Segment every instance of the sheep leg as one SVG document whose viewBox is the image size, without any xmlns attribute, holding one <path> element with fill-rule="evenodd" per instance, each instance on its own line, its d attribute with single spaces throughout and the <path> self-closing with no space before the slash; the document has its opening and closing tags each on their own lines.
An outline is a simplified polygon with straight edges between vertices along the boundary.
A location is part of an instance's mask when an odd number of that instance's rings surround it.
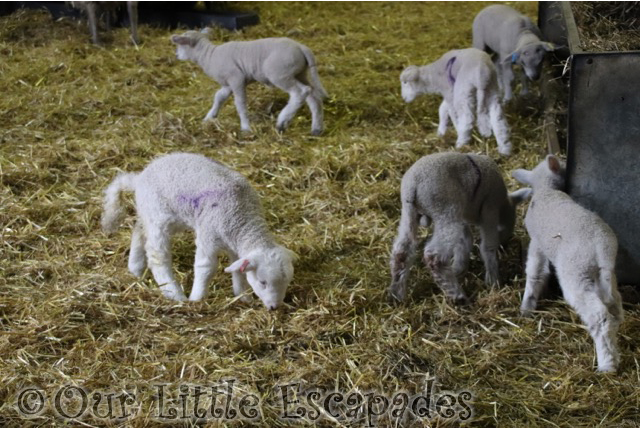
<svg viewBox="0 0 640 428">
<path fill-rule="evenodd" d="M 510 62 L 505 63 L 500 63 L 499 69 L 501 70 L 502 88 L 504 92 L 504 98 L 503 96 L 504 101 L 508 101 L 512 99 L 513 94 L 512 92 L 511 83 L 514 77 L 514 73 Z"/>
<path fill-rule="evenodd" d="M 323 111 L 322 100 L 315 95 L 313 91 L 306 97 L 306 102 L 311 112 L 312 118 L 312 135 L 321 135 L 324 129 L 323 120 Z"/>
<path fill-rule="evenodd" d="M 231 86 L 234 98 L 235 106 L 241 122 L 241 130 L 247 132 L 251 132 L 250 123 L 248 117 L 247 109 L 246 104 L 246 88 L 244 82 L 236 83 Z"/>
<path fill-rule="evenodd" d="M 97 45 L 100 44 L 98 36 L 97 13 L 97 5 L 93 2 L 87 2 L 87 12 L 89 24 L 89 28 L 91 33 L 92 38 L 92 42 Z"/>
<path fill-rule="evenodd" d="M 167 233 L 168 227 L 160 227 L 157 225 L 149 225 L 145 224 L 145 230 L 147 234 L 147 239 L 145 245 L 148 260 L 152 273 L 164 296 L 173 300 L 182 301 L 187 300 L 179 284 L 175 280 L 172 272 L 170 246 L 170 239 Z"/>
<path fill-rule="evenodd" d="M 192 289 L 189 298 L 190 301 L 199 301 L 205 298 L 208 294 L 208 285 L 218 266 L 218 257 L 217 250 L 212 244 L 208 238 L 201 235 L 197 235 L 196 240 L 196 249 L 194 265 L 194 280 Z"/>
<path fill-rule="evenodd" d="M 418 242 L 417 234 L 419 215 L 415 207 L 412 202 L 403 202 L 402 212 L 397 236 L 394 242 L 390 262 L 392 280 L 389 289 L 389 298 L 403 302 L 407 295 L 407 283 L 409 271 L 415 260 L 415 254 Z"/>
<path fill-rule="evenodd" d="M 130 27 L 131 35 L 134 44 L 138 45 L 140 41 L 138 35 L 137 29 L 138 19 L 138 1 L 128 1 L 127 4 L 128 14 L 130 23 Z"/>
<path fill-rule="evenodd" d="M 456 119 L 455 123 L 458 136 L 456 143 L 456 148 L 459 148 L 467 144 L 470 140 L 474 120 L 472 107 L 473 105 L 473 99 L 471 91 L 461 84 L 454 87 L 453 109 L 455 112 Z"/>
<path fill-rule="evenodd" d="M 598 295 L 592 278 L 576 276 L 575 264 L 568 269 L 560 268 L 558 274 L 563 293 L 567 301 L 576 311 L 588 329 L 594 342 L 597 356 L 598 371 L 605 372 L 613 372 L 617 369 L 620 359 L 617 343 L 617 334 L 620 323 L 607 307 Z"/>
<path fill-rule="evenodd" d="M 489 115 L 489 110 L 487 101 L 488 97 L 485 89 L 479 88 L 478 87 L 476 97 L 476 119 L 479 133 L 486 138 L 490 137 L 492 133 L 491 125 Z"/>
<path fill-rule="evenodd" d="M 549 262 L 540 250 L 535 240 L 531 240 L 528 251 L 526 266 L 526 280 L 525 291 L 522 300 L 520 311 L 523 316 L 530 316 L 532 312 L 537 307 L 537 303 L 546 287 L 550 273 Z"/>
<path fill-rule="evenodd" d="M 146 267 L 145 244 L 144 229 L 142 223 L 138 220 L 133 228 L 130 251 L 128 262 L 128 268 L 131 273 L 137 277 L 141 277 L 143 274 Z"/>
<path fill-rule="evenodd" d="M 499 211 L 488 204 L 485 204 L 481 211 L 482 226 L 480 228 L 481 242 L 480 247 L 480 251 L 485 267 L 485 283 L 489 285 L 499 284 L 498 251 L 500 244 L 498 228 Z"/>
<path fill-rule="evenodd" d="M 519 77 L 521 85 L 520 95 L 525 95 L 529 93 L 528 82 L 528 78 L 524 72 L 524 71 L 519 72 Z"/>
<path fill-rule="evenodd" d="M 297 81 L 292 83 L 286 82 L 273 82 L 275 86 L 279 87 L 289 93 L 289 100 L 287 104 L 279 114 L 276 125 L 278 132 L 283 132 L 288 126 L 290 122 L 305 100 L 312 93 L 312 88 Z"/>
<path fill-rule="evenodd" d="M 510 138 L 510 134 L 509 127 L 504 116 L 501 104 L 497 95 L 491 97 L 489 109 L 489 116 L 494 135 L 495 135 L 498 146 L 498 151 L 503 155 L 508 156 L 511 154 L 512 146 L 509 140 Z"/>
<path fill-rule="evenodd" d="M 449 105 L 446 100 L 443 100 L 439 107 L 439 123 L 437 133 L 438 136 L 443 137 L 446 133 L 447 128 L 449 123 Z"/>
<path fill-rule="evenodd" d="M 212 107 L 203 120 L 203 121 L 207 121 L 216 118 L 218 114 L 219 110 L 222 106 L 228 99 L 232 93 L 231 87 L 224 86 L 215 93 Z"/>
</svg>

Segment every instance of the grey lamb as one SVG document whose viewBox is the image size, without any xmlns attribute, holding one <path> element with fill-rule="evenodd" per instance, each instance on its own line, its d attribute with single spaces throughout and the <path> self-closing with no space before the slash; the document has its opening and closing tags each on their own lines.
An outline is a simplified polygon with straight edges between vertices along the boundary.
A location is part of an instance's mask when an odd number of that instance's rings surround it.
<svg viewBox="0 0 640 428">
<path fill-rule="evenodd" d="M 177 300 L 186 300 L 181 287 L 174 278 L 171 266 L 170 239 L 173 233 L 187 229 L 195 230 L 196 248 L 193 286 L 189 300 L 198 301 L 207 296 L 208 284 L 218 265 L 218 257 L 222 252 L 228 255 L 232 263 L 224 271 L 232 273 L 234 294 L 238 297 L 251 288 L 270 310 L 281 304 L 293 275 L 293 260 L 295 256 L 291 251 L 277 244 L 268 229 L 257 193 L 242 175 L 201 155 L 182 153 L 174 153 L 155 159 L 140 173 L 124 173 L 117 176 L 105 191 L 102 227 L 107 232 L 113 232 L 118 227 L 123 211 L 118 197 L 122 190 L 134 191 L 138 218 L 133 231 L 129 259 L 129 269 L 135 276 L 141 276 L 148 262 L 154 277 L 166 297 Z"/>
<path fill-rule="evenodd" d="M 556 45 L 541 40 L 542 35 L 539 29 L 529 18 L 506 5 L 493 5 L 487 7 L 478 13 L 473 22 L 473 47 L 483 50 L 488 50 L 496 55 L 495 60 L 501 88 L 504 92 L 504 99 L 509 101 L 512 97 L 511 83 L 514 77 L 512 65 L 517 65 L 521 66 L 526 77 L 522 76 L 521 82 L 522 86 L 521 94 L 528 93 L 527 77 L 532 80 L 539 80 L 541 73 L 542 65 L 546 52 L 556 50 Z"/>
<path fill-rule="evenodd" d="M 467 298 L 457 279 L 466 271 L 473 242 L 470 226 L 475 224 L 480 228 L 481 240 L 480 250 L 485 266 L 485 282 L 491 284 L 498 283 L 498 249 L 501 243 L 505 243 L 512 235 L 516 217 L 515 206 L 530 196 L 531 189 L 524 189 L 508 194 L 498 166 L 488 156 L 473 154 L 449 153 L 438 153 L 425 156 L 416 162 L 403 176 L 401 187 L 402 214 L 390 261 L 392 278 L 390 288 L 390 296 L 402 302 L 406 298 L 408 273 L 413 263 L 418 241 L 418 227 L 420 223 L 428 225 L 429 220 L 433 222 L 433 235 L 424 248 L 424 262 L 431 269 L 434 280 L 449 299 L 455 302 L 465 302 Z"/>
<path fill-rule="evenodd" d="M 567 194 L 561 190 L 564 186 L 565 165 L 554 156 L 550 155 L 531 171 L 520 169 L 513 172 L 514 179 L 533 187 L 533 195 L 525 219 L 526 228 L 531 239 L 529 247 L 526 269 L 526 286 L 521 307 L 522 314 L 527 315 L 534 310 L 548 280 L 551 263 L 555 268 L 558 280 L 566 300 L 576 311 L 586 325 L 595 343 L 599 371 L 615 371 L 619 363 L 619 355 L 616 335 L 623 318 L 623 311 L 615 273 L 615 266 L 618 244 L 616 236 L 609 226 L 596 214 L 580 206 Z"/>
<path fill-rule="evenodd" d="M 229 42 L 216 46 L 209 42 L 203 34 L 193 31 L 189 31 L 183 34 L 171 36 L 171 41 L 177 45 L 176 55 L 178 59 L 195 61 L 206 74 L 222 86 L 215 94 L 212 108 L 205 117 L 204 121 L 216 118 L 220 108 L 233 92 L 236 107 L 243 131 L 250 131 L 250 124 L 247 113 L 245 90 L 248 83 L 255 81 L 274 86 L 288 93 L 290 97 L 288 102 L 277 118 L 277 129 L 281 132 L 285 130 L 300 107 L 306 102 L 312 113 L 312 135 L 320 135 L 323 130 L 323 100 L 327 95 L 318 75 L 315 57 L 309 48 L 288 38 L 269 38 L 250 41 Z"/>
</svg>

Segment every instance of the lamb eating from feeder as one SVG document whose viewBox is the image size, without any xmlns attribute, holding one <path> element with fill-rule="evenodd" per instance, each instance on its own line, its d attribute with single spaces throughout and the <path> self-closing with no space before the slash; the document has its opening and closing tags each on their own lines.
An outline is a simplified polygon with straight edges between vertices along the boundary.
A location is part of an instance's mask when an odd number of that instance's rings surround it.
<svg viewBox="0 0 640 428">
<path fill-rule="evenodd" d="M 474 122 L 474 104 L 476 109 L 475 118 L 480 135 L 488 138 L 494 133 L 498 146 L 498 151 L 504 155 L 510 155 L 511 148 L 509 127 L 505 119 L 500 102 L 500 96 L 496 70 L 488 54 L 475 48 L 456 50 L 448 52 L 435 62 L 421 67 L 409 66 L 400 75 L 402 97 L 408 103 L 412 102 L 418 95 L 428 93 L 438 93 L 444 97 L 439 109 L 439 118 L 438 135 L 444 136 L 450 116 L 457 133 L 456 147 L 459 148 L 470 141 Z"/>
<path fill-rule="evenodd" d="M 599 371 L 615 371 L 620 359 L 617 344 L 617 331 L 623 319 L 623 311 L 615 273 L 615 264 L 618 246 L 617 238 L 609 226 L 596 214 L 578 205 L 571 197 L 561 190 L 564 186 L 565 166 L 554 156 L 550 155 L 531 171 L 520 169 L 513 172 L 513 178 L 533 187 L 533 196 L 525 217 L 525 225 L 531 240 L 529 245 L 526 269 L 526 285 L 521 307 L 522 314 L 528 315 L 534 310 L 547 282 L 550 272 L 550 262 L 555 267 L 557 278 L 566 300 L 576 311 L 587 327 L 595 343 Z"/>
<path fill-rule="evenodd" d="M 504 92 L 504 100 L 509 101 L 512 97 L 512 91 L 511 84 L 514 78 L 513 65 L 521 65 L 524 75 L 521 80 L 521 94 L 526 94 L 528 90 L 527 78 L 535 81 L 540 78 L 545 53 L 556 49 L 556 45 L 541 40 L 542 35 L 538 27 L 527 17 L 521 14 L 511 7 L 503 5 L 491 5 L 479 12 L 473 23 L 473 47 L 482 50 L 487 50 L 495 54 L 500 86 Z"/>
<path fill-rule="evenodd" d="M 154 277 L 166 297 L 181 301 L 186 299 L 181 287 L 174 278 L 171 265 L 170 238 L 173 233 L 186 229 L 195 230 L 196 248 L 193 286 L 189 300 L 198 301 L 206 297 L 210 280 L 217 268 L 219 254 L 226 253 L 233 262 L 224 271 L 232 274 L 233 289 L 236 296 L 241 295 L 251 287 L 268 309 L 274 309 L 281 304 L 293 275 L 294 253 L 276 243 L 266 224 L 258 195 L 243 175 L 203 156 L 185 153 L 175 153 L 155 159 L 140 173 L 124 173 L 117 176 L 105 191 L 102 227 L 107 232 L 114 232 L 120 223 L 123 211 L 119 199 L 120 191 L 134 191 L 138 218 L 132 234 L 129 269 L 135 276 L 141 276 L 148 262 Z"/>
<path fill-rule="evenodd" d="M 233 94 L 237 112 L 240 118 L 242 131 L 251 131 L 247 110 L 245 90 L 248 83 L 256 81 L 279 88 L 289 94 L 289 101 L 278 116 L 276 128 L 282 133 L 287 127 L 302 104 L 306 102 L 312 114 L 312 135 L 320 135 L 323 131 L 323 100 L 327 95 L 318 75 L 315 57 L 309 48 L 288 38 L 269 38 L 250 41 L 229 42 L 216 46 L 209 42 L 203 34 L 193 31 L 188 31 L 181 35 L 171 35 L 171 41 L 177 45 L 176 55 L 179 60 L 190 60 L 197 63 L 206 74 L 222 86 L 215 94 L 212 107 L 205 117 L 205 121 L 216 118 L 220 107 Z"/>
<path fill-rule="evenodd" d="M 392 278 L 389 291 L 390 296 L 400 301 L 405 300 L 407 293 L 407 280 L 410 269 L 413 264 L 418 243 L 418 224 L 433 222 L 433 235 L 426 245 L 424 251 L 424 262 L 431 269 L 434 280 L 451 301 L 462 303 L 467 301 L 467 296 L 457 280 L 466 271 L 473 242 L 470 225 L 479 226 L 481 237 L 480 251 L 485 265 L 485 283 L 492 284 L 498 283 L 498 249 L 501 243 L 506 243 L 513 233 L 516 215 L 515 211 L 516 205 L 526 199 L 531 193 L 531 189 L 524 189 L 508 194 L 498 166 L 489 157 L 482 155 L 454 153 L 438 153 L 425 156 L 416 162 L 403 176 L 401 187 L 402 212 L 397 236 L 394 242 L 390 261 Z"/>
</svg>

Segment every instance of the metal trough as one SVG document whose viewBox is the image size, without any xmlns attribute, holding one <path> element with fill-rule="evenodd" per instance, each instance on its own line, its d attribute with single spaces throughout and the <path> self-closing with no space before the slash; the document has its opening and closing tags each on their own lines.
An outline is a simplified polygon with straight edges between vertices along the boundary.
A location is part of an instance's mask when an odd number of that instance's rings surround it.
<svg viewBox="0 0 640 428">
<path fill-rule="evenodd" d="M 617 235 L 619 243 L 617 273 L 619 282 L 629 284 L 640 284 L 640 51 L 614 52 L 586 52 L 581 50 L 575 21 L 568 2 L 539 2 L 539 24 L 546 39 L 569 48 L 564 52 L 570 64 L 569 92 L 567 126 L 567 192 L 580 204 L 596 212 L 610 225 Z"/>
</svg>

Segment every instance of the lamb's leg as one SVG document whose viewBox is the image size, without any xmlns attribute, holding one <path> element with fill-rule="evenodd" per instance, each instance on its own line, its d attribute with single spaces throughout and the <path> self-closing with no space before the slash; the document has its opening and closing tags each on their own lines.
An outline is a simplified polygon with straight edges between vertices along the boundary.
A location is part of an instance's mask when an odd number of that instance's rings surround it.
<svg viewBox="0 0 640 428">
<path fill-rule="evenodd" d="M 620 360 L 617 343 L 617 334 L 620 322 L 610 312 L 599 296 L 593 283 L 594 278 L 587 278 L 576 271 L 576 265 L 565 268 L 561 267 L 557 269 L 560 283 L 565 299 L 576 311 L 587 327 L 594 342 L 597 356 L 598 371 L 605 372 L 615 372 Z"/>
<path fill-rule="evenodd" d="M 323 120 L 323 106 L 322 99 L 317 98 L 313 91 L 306 97 L 306 102 L 311 112 L 312 116 L 312 135 L 321 135 L 324 129 Z"/>
<path fill-rule="evenodd" d="M 456 148 L 459 148 L 465 145 L 470 141 L 474 120 L 472 107 L 474 102 L 471 89 L 460 83 L 454 87 L 453 110 L 455 110 L 455 115 L 456 119 L 455 124 L 458 135 L 456 144 Z"/>
<path fill-rule="evenodd" d="M 138 35 L 137 29 L 138 19 L 138 1 L 128 1 L 127 4 L 128 14 L 130 23 L 130 27 L 131 35 L 134 44 L 138 45 L 140 41 Z"/>
<path fill-rule="evenodd" d="M 476 95 L 476 120 L 479 132 L 483 137 L 487 138 L 491 136 L 492 132 L 489 115 L 488 100 L 488 95 L 486 90 L 482 88 L 478 88 Z"/>
<path fill-rule="evenodd" d="M 287 104 L 279 114 L 276 125 L 278 132 L 282 132 L 286 129 L 296 113 L 310 94 L 312 93 L 312 88 L 299 82 L 296 79 L 292 78 L 272 82 L 275 86 L 289 93 L 289 100 Z"/>
<path fill-rule="evenodd" d="M 194 280 L 192 290 L 189 297 L 189 301 L 199 301 L 205 298 L 208 294 L 208 285 L 218 266 L 218 258 L 217 249 L 208 237 L 197 233 L 196 240 L 196 249 L 194 267 Z"/>
<path fill-rule="evenodd" d="M 504 101 L 508 101 L 512 99 L 513 94 L 512 92 L 511 83 L 514 77 L 512 66 L 510 62 L 503 63 L 502 62 L 499 67 L 501 71 L 500 73 L 502 82 L 501 86 L 504 92 Z"/>
<path fill-rule="evenodd" d="M 531 240 L 529 245 L 526 266 L 526 280 L 525 291 L 523 296 L 520 310 L 522 315 L 526 316 L 530 316 L 533 310 L 535 310 L 538 302 L 547 285 L 550 272 L 549 261 L 540 250 L 536 241 Z"/>
<path fill-rule="evenodd" d="M 520 71 L 519 74 L 519 78 L 521 85 L 520 95 L 525 95 L 529 93 L 528 82 L 528 78 L 524 72 L 525 71 Z"/>
<path fill-rule="evenodd" d="M 446 133 L 447 128 L 449 123 L 449 105 L 446 100 L 443 99 L 442 103 L 440 104 L 439 111 L 439 122 L 437 134 L 438 136 L 443 137 Z"/>
<path fill-rule="evenodd" d="M 170 249 L 170 238 L 167 233 L 168 227 L 164 225 L 145 224 L 146 240 L 145 246 L 149 265 L 153 275 L 161 290 L 164 296 L 173 300 L 182 301 L 186 300 L 183 290 L 174 278 L 172 271 L 172 263 Z"/>
<path fill-rule="evenodd" d="M 247 132 L 251 132 L 250 123 L 248 116 L 246 104 L 246 87 L 244 82 L 236 82 L 230 86 L 233 93 L 235 105 L 241 122 L 241 130 Z"/>
<path fill-rule="evenodd" d="M 418 225 L 419 215 L 412 202 L 403 202 L 402 212 L 397 236 L 394 242 L 390 261 L 391 273 L 391 283 L 389 289 L 389 297 L 398 301 L 405 301 L 407 294 L 407 283 L 409 271 L 415 260 L 415 254 L 418 241 Z"/>
<path fill-rule="evenodd" d="M 222 106 L 225 103 L 232 93 L 231 88 L 227 86 L 223 86 L 215 93 L 212 107 L 203 120 L 203 121 L 207 121 L 216 118 L 218 114 L 219 110 Z"/>
<path fill-rule="evenodd" d="M 485 268 L 485 283 L 489 285 L 494 285 L 499 283 L 498 252 L 500 245 L 498 227 L 499 211 L 489 204 L 485 204 L 482 208 L 481 213 L 481 217 L 482 223 L 480 229 L 481 240 L 480 249 L 481 256 L 483 260 Z"/>
<path fill-rule="evenodd" d="M 458 278 L 465 273 L 468 267 L 469 260 L 471 251 L 473 247 L 473 236 L 470 227 L 465 226 L 462 234 L 455 243 L 453 249 L 453 260 L 452 267 L 455 274 Z"/>
<path fill-rule="evenodd" d="M 87 2 L 87 12 L 89 24 L 89 28 L 91 33 L 93 43 L 98 45 L 100 44 L 98 36 L 97 13 L 97 6 L 95 2 Z"/>
<path fill-rule="evenodd" d="M 133 228 L 129 258 L 128 263 L 128 268 L 131 273 L 137 277 L 141 277 L 146 267 L 145 244 L 144 228 L 141 221 L 138 220 Z"/>
<path fill-rule="evenodd" d="M 601 268 L 600 273 L 600 278 L 599 287 L 602 291 L 601 294 L 606 297 L 603 299 L 609 311 L 619 323 L 622 323 L 624 317 L 622 305 L 622 299 L 617 286 L 617 279 L 614 268 Z M 615 267 L 615 260 L 610 265 Z"/>
<path fill-rule="evenodd" d="M 508 124 L 504 116 L 501 104 L 496 93 L 491 99 L 489 107 L 489 115 L 491 124 L 498 146 L 498 151 L 503 155 L 508 156 L 511 154 L 512 146 L 510 142 L 510 133 Z"/>
</svg>

